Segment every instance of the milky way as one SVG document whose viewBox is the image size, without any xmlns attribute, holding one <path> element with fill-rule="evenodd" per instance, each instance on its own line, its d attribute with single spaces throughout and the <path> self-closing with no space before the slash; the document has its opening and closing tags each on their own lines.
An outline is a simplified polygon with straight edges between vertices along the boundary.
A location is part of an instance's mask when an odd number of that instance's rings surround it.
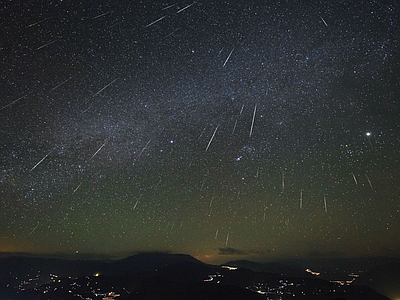
<svg viewBox="0 0 400 300">
<path fill-rule="evenodd" d="M 191 254 L 201 259 L 224 260 L 227 253 L 264 258 L 305 257 L 310 255 L 367 256 L 400 254 L 399 150 L 400 146 L 399 106 L 400 86 L 399 22 L 400 6 L 394 1 L 225 1 L 169 2 L 145 1 L 59 1 L 11 1 L 1 7 L 0 186 L 0 252 L 10 252 L 125 255 L 137 251 L 168 251 Z"/>
</svg>

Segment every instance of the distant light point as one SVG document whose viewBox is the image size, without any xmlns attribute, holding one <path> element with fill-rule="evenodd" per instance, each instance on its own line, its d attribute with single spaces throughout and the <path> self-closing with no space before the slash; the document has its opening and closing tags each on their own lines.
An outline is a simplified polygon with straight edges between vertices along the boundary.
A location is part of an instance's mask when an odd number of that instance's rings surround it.
<svg viewBox="0 0 400 300">
<path fill-rule="evenodd" d="M 370 132 L 366 132 L 366 136 L 371 136 L 373 134 Z"/>
</svg>

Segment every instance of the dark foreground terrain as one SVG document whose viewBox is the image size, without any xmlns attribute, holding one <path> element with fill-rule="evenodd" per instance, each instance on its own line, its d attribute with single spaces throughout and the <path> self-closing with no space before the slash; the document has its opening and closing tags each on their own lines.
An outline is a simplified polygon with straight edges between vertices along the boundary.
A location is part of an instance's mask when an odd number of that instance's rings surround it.
<svg viewBox="0 0 400 300">
<path fill-rule="evenodd" d="M 346 282 L 330 282 L 300 268 L 277 264 L 259 264 L 245 261 L 231 262 L 227 265 L 218 266 L 205 264 L 188 255 L 156 253 L 148 253 L 135 255 L 122 260 L 114 261 L 72 261 L 56 259 L 13 257 L 4 258 L 0 259 L 0 299 L 26 300 L 63 299 L 116 299 L 120 300 L 141 299 L 278 299 L 331 300 L 335 299 L 360 300 L 384 300 L 389 299 L 367 286 L 355 284 L 357 280 Z"/>
</svg>

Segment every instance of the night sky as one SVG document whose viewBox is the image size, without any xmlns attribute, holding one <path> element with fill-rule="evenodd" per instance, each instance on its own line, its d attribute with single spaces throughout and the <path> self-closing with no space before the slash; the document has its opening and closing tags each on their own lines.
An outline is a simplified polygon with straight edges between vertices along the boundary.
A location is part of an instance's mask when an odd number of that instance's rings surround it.
<svg viewBox="0 0 400 300">
<path fill-rule="evenodd" d="M 396 0 L 286 1 L 92 1 L 57 0 L 53 1 L 2 1 L 0 13 L 0 252 L 51 253 L 122 256 L 139 251 L 167 251 L 190 254 L 204 261 L 222 261 L 234 257 L 266 259 L 332 257 L 398 256 L 400 252 L 400 42 L 400 4 Z"/>
</svg>

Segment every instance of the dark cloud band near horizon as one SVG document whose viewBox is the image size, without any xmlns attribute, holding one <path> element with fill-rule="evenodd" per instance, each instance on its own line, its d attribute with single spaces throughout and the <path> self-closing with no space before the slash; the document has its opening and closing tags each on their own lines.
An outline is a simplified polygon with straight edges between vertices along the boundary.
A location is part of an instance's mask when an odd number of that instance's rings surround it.
<svg viewBox="0 0 400 300">
<path fill-rule="evenodd" d="M 264 256 L 271 252 L 271 250 L 264 251 L 256 250 L 241 250 L 229 247 L 225 247 L 227 248 L 218 248 L 218 254 L 221 255 L 234 255 L 247 256 L 251 255 Z"/>
</svg>

